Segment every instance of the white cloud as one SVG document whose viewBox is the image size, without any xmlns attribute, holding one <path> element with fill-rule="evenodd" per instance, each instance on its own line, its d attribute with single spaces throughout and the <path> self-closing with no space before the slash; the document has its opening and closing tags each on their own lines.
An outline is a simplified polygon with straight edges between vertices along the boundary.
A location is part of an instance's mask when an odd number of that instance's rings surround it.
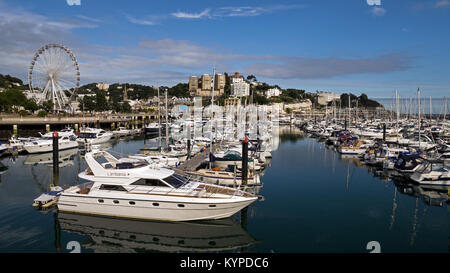
<svg viewBox="0 0 450 273">
<path fill-rule="evenodd" d="M 384 8 L 380 7 L 374 7 L 371 9 L 371 13 L 376 16 L 381 16 L 385 15 L 387 11 Z"/>
<path fill-rule="evenodd" d="M 175 84 L 181 81 L 186 82 L 190 73 L 203 73 L 210 70 L 212 66 L 216 63 L 218 71 L 242 71 L 259 76 L 281 79 L 308 79 L 331 78 L 336 76 L 366 73 L 381 73 L 409 69 L 412 58 L 401 54 L 386 55 L 374 58 L 358 58 L 350 59 L 336 57 L 324 58 L 302 58 L 294 56 L 254 55 L 241 54 L 225 49 L 221 49 L 185 40 L 143 38 L 138 44 L 125 47 L 117 46 L 107 46 L 83 42 L 82 37 L 77 37 L 73 30 L 80 27 L 91 27 L 84 22 L 74 21 L 59 21 L 31 12 L 8 8 L 0 9 L 0 32 L 3 38 L 0 44 L 0 73 L 13 75 L 27 81 L 27 70 L 32 57 L 36 50 L 47 43 L 62 42 L 74 52 L 79 63 L 82 83 L 100 81 L 111 82 L 133 82 L 151 84 L 157 79 L 167 79 L 165 84 Z"/>
<path fill-rule="evenodd" d="M 277 5 L 261 7 L 255 6 L 234 6 L 222 7 L 215 9 L 208 8 L 199 13 L 194 13 L 178 12 L 170 14 L 174 17 L 186 19 L 214 18 L 227 17 L 245 17 L 258 16 L 263 14 L 268 13 L 284 10 L 289 10 L 301 8 L 305 8 L 305 5 L 300 5 Z"/>
<path fill-rule="evenodd" d="M 81 0 L 66 0 L 67 4 L 71 6 L 76 5 L 81 5 Z"/>
<path fill-rule="evenodd" d="M 371 6 L 375 5 L 379 5 L 377 6 L 381 5 L 381 0 L 366 0 L 367 4 Z"/>
<path fill-rule="evenodd" d="M 77 15 L 78 18 L 88 21 L 96 23 L 102 23 L 103 21 L 103 20 L 96 18 L 94 18 L 82 15 Z"/>
<path fill-rule="evenodd" d="M 450 1 L 448 0 L 442 0 L 437 2 L 436 1 L 435 7 L 446 7 L 450 6 Z"/>
<path fill-rule="evenodd" d="M 208 17 L 210 16 L 209 14 L 211 9 L 208 8 L 203 11 L 199 13 L 192 13 L 180 12 L 172 13 L 171 15 L 178 18 L 189 19 L 199 19 L 204 17 Z"/>
<path fill-rule="evenodd" d="M 135 24 L 151 26 L 154 25 L 158 24 L 152 20 L 144 19 L 138 19 L 134 17 L 130 16 L 127 16 L 128 21 Z"/>
</svg>

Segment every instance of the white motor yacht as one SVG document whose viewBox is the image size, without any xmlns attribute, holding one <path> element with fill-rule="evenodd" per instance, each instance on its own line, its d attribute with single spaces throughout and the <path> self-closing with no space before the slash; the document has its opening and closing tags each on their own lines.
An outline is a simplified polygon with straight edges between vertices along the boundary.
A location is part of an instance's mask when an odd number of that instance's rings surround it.
<svg viewBox="0 0 450 273">
<path fill-rule="evenodd" d="M 427 185 L 439 185 L 450 186 L 450 168 L 446 166 L 441 162 L 436 163 L 434 162 L 426 162 L 419 166 L 415 171 L 409 178 L 417 183 Z"/>
<path fill-rule="evenodd" d="M 128 129 L 124 127 L 119 127 L 118 130 L 112 131 L 112 133 L 115 137 L 119 137 L 128 136 L 132 134 L 131 130 Z"/>
<path fill-rule="evenodd" d="M 58 136 L 61 137 L 65 136 L 72 137 L 77 137 L 73 129 L 67 128 L 60 131 L 56 131 L 58 132 Z M 39 132 L 42 138 L 52 138 L 53 134 L 53 132 L 48 132 L 44 134 L 43 134 Z"/>
<path fill-rule="evenodd" d="M 239 189 L 190 181 L 171 170 L 160 168 L 153 168 L 145 161 L 127 158 L 117 159 L 105 151 L 94 151 L 86 154 L 85 159 L 89 167 L 86 171 L 79 174 L 80 178 L 92 181 L 71 187 L 61 193 L 57 206 L 60 211 L 130 218 L 172 221 L 183 221 L 228 218 L 252 203 L 258 199 L 255 195 Z M 99 163 L 95 158 L 102 157 L 107 160 L 104 164 Z"/>
<path fill-rule="evenodd" d="M 159 167 L 165 167 L 163 168 L 170 167 L 177 167 L 179 163 L 179 159 L 175 157 L 169 157 L 162 155 L 150 155 L 140 154 L 137 154 L 128 156 L 130 158 L 144 160 L 153 165 Z"/>
<path fill-rule="evenodd" d="M 43 138 L 27 142 L 23 145 L 23 147 L 27 152 L 31 154 L 38 153 L 45 153 L 52 152 L 53 150 L 53 138 L 50 138 L 46 137 L 44 138 Z M 58 150 L 60 151 L 69 149 L 73 149 L 78 147 L 78 144 L 76 140 L 72 137 L 67 136 L 63 136 L 58 138 Z"/>
<path fill-rule="evenodd" d="M 87 144 L 85 143 L 92 144 L 97 144 L 104 143 L 110 141 L 113 136 L 113 134 L 102 129 L 90 128 L 83 128 L 78 136 L 77 141 L 80 144 Z"/>
</svg>

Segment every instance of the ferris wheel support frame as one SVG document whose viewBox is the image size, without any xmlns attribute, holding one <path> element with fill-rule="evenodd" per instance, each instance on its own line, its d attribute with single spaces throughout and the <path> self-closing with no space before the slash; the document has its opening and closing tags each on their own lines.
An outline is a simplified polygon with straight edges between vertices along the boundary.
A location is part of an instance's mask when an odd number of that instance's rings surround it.
<svg viewBox="0 0 450 273">
<path fill-rule="evenodd" d="M 28 78 L 29 88 L 32 93 L 41 93 L 40 99 L 39 97 L 36 103 L 40 104 L 45 100 L 51 100 L 53 103 L 53 111 L 57 112 L 61 111 L 72 110 L 70 103 L 80 84 L 80 72 L 78 63 L 74 54 L 69 48 L 61 44 L 52 43 L 41 47 L 36 52 L 33 57 L 29 67 Z M 33 71 L 34 71 L 44 75 L 46 83 L 41 91 L 33 86 Z M 71 82 L 62 78 L 63 73 L 69 69 L 74 69 L 75 82 Z M 73 84 L 73 87 L 66 88 L 66 84 Z M 70 93 L 70 97 L 66 96 L 66 91 Z M 63 84 L 61 81 L 67 82 Z"/>
</svg>

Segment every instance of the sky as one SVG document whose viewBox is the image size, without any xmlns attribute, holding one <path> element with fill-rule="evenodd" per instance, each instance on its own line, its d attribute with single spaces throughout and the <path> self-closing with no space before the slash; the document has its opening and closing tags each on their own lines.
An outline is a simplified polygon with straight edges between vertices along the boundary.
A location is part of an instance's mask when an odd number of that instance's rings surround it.
<svg viewBox="0 0 450 273">
<path fill-rule="evenodd" d="M 190 75 L 212 74 L 214 66 L 218 73 L 231 73 L 252 74 L 260 81 L 286 88 L 304 89 L 309 92 L 328 91 L 339 93 L 351 92 L 355 94 L 365 93 L 374 98 L 391 97 L 396 88 L 402 98 L 415 96 L 418 87 L 422 96 L 450 97 L 450 0 L 296 0 L 267 1 L 263 0 L 163 1 L 41 0 L 0 0 L 0 73 L 16 76 L 27 82 L 28 69 L 33 56 L 39 48 L 49 43 L 60 43 L 71 49 L 79 64 L 82 84 L 93 82 L 118 83 L 133 83 L 171 86 L 180 82 L 187 82 Z"/>
</svg>

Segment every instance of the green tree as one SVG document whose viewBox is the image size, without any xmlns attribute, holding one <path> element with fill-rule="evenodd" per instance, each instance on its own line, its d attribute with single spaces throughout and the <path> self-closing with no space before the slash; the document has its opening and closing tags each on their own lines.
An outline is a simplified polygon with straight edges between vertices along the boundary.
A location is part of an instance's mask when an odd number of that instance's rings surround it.
<svg viewBox="0 0 450 273">
<path fill-rule="evenodd" d="M 122 112 L 126 113 L 130 113 L 132 110 L 131 106 L 130 105 L 126 100 L 124 103 L 123 101 L 122 108 Z"/>
<path fill-rule="evenodd" d="M 48 101 L 44 101 L 42 104 L 42 107 L 41 108 L 43 109 L 47 112 L 49 112 L 53 111 L 53 105 L 54 107 L 53 101 L 49 100 L 46 100 Z"/>
<path fill-rule="evenodd" d="M 108 110 L 109 106 L 104 93 L 103 91 L 98 91 L 96 92 L 95 101 L 95 105 L 94 109 L 99 112 Z"/>
<path fill-rule="evenodd" d="M 34 100 L 28 100 L 24 103 L 23 107 L 24 105 L 25 110 L 27 110 L 33 112 L 38 110 L 39 108 L 39 107 Z"/>
</svg>

